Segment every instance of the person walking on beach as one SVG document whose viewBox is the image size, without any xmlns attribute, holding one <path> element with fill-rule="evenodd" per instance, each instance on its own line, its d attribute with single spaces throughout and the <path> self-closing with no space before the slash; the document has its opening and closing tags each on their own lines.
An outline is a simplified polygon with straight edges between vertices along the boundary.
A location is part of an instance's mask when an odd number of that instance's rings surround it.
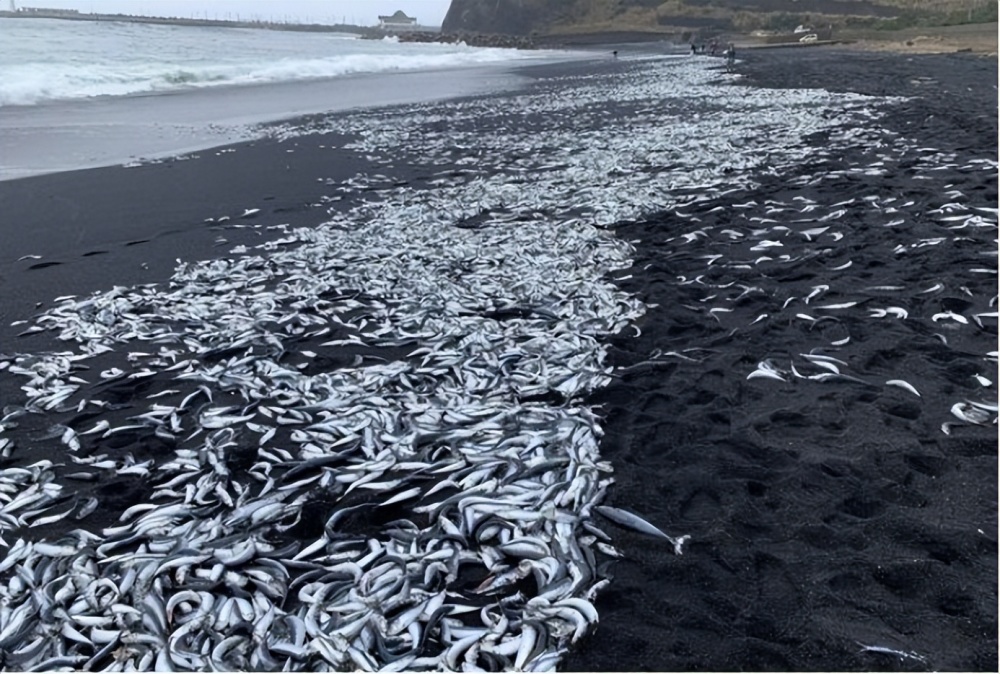
<svg viewBox="0 0 1000 674">
<path fill-rule="evenodd" d="M 727 48 L 725 52 L 726 63 L 728 72 L 732 72 L 734 68 L 735 62 L 735 47 L 733 43 L 730 43 Z"/>
</svg>

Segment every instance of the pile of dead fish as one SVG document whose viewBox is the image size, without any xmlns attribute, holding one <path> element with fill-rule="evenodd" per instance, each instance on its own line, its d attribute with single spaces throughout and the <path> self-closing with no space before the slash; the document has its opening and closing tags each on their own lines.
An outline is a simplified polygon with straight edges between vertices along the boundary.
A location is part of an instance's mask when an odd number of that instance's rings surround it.
<svg viewBox="0 0 1000 674">
<path fill-rule="evenodd" d="M 406 162 L 427 167 L 433 179 L 418 189 L 375 174 L 328 186 L 330 203 L 364 192 L 366 196 L 316 229 L 291 230 L 254 248 L 238 247 L 230 258 L 181 264 L 169 282 L 62 299 L 26 329 L 50 331 L 69 345 L 62 353 L 19 354 L 0 359 L 4 376 L 19 376 L 26 397 L 0 417 L 0 451 L 14 462 L 0 472 L 0 650 L 5 668 L 288 670 L 554 669 L 565 649 L 598 621 L 591 600 L 608 578 L 604 565 L 618 554 L 594 513 L 611 481 L 611 468 L 599 457 L 600 419 L 581 400 L 610 379 L 601 339 L 626 329 L 645 309 L 618 289 L 608 275 L 630 265 L 631 247 L 604 228 L 677 203 L 677 190 L 696 191 L 708 199 L 749 181 L 753 171 L 777 171 L 809 155 L 801 137 L 826 129 L 862 129 L 873 117 L 870 99 L 821 92 L 733 90 L 696 61 L 651 61 L 611 80 L 590 76 L 551 81 L 512 96 L 374 111 L 336 123 L 375 166 Z M 115 485 L 136 485 L 141 501 L 122 504 Z"/>
</svg>

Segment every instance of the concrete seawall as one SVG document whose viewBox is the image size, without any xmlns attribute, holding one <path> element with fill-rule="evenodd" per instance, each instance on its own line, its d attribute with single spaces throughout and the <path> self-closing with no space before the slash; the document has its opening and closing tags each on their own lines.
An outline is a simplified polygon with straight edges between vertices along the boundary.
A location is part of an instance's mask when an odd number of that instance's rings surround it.
<svg viewBox="0 0 1000 674">
<path fill-rule="evenodd" d="M 0 18 L 27 19 L 55 19 L 77 21 L 97 21 L 204 27 L 224 27 L 295 31 L 352 33 L 362 35 L 381 36 L 386 33 L 375 28 L 348 24 L 301 24 L 266 21 L 245 21 L 219 20 L 170 17 L 154 17 L 120 14 L 81 13 L 69 11 L 0 11 Z"/>
</svg>

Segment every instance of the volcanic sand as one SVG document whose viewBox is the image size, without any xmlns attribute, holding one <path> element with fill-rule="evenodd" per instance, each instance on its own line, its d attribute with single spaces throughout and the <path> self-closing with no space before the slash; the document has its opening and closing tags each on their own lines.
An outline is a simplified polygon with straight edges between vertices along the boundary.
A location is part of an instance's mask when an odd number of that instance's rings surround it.
<svg viewBox="0 0 1000 674">
<path fill-rule="evenodd" d="M 997 205 L 997 175 L 949 168 L 925 175 L 916 157 L 873 177 L 844 176 L 794 188 L 795 174 L 762 179 L 760 187 L 685 209 L 684 218 L 669 212 L 618 228 L 619 236 L 640 241 L 632 277 L 624 286 L 657 307 L 647 315 L 640 337 L 615 337 L 611 361 L 620 366 L 643 362 L 652 352 L 699 346 L 696 363 L 673 358 L 631 371 L 593 398 L 607 413 L 602 454 L 614 462 L 616 479 L 610 502 L 648 515 L 673 534 L 693 537 L 681 558 L 655 539 L 615 529 L 614 538 L 624 555 L 609 590 L 597 599 L 601 625 L 564 663 L 566 670 L 696 671 L 997 670 L 997 430 L 995 424 L 942 431 L 950 406 L 975 392 L 975 372 L 996 382 L 997 366 L 983 355 L 997 349 L 996 318 L 968 331 L 913 319 L 952 309 L 960 311 L 996 298 L 996 229 L 949 248 L 921 254 L 895 254 L 898 243 L 938 236 L 929 214 L 899 241 L 888 215 L 858 213 L 846 231 L 847 253 L 774 272 L 714 273 L 705 264 L 705 255 L 755 255 L 704 236 L 683 248 L 667 239 L 697 228 L 735 226 L 763 213 L 762 205 L 745 210 L 734 205 L 804 196 L 826 205 L 870 195 L 891 196 L 929 210 L 949 200 L 943 194 L 957 189 L 980 204 Z M 806 50 L 754 50 L 737 69 L 751 87 L 809 87 L 911 98 L 886 110 L 881 126 L 925 145 L 961 156 L 997 157 L 997 61 L 966 55 L 910 56 L 817 48 Z M 919 398 L 900 388 L 831 382 L 813 386 L 797 380 L 745 379 L 765 355 L 787 368 L 800 354 L 849 333 L 852 339 L 840 354 L 859 378 L 879 385 L 900 373 L 920 391 Z M 867 310 L 907 303 L 908 320 L 855 318 L 815 325 L 791 318 L 736 330 L 795 296 L 804 314 L 823 315 L 800 301 L 823 283 L 832 287 L 825 304 L 858 299 Z M 705 286 L 678 283 L 702 273 L 717 288 L 728 282 L 763 288 L 717 320 L 690 310 L 711 293 Z M 878 148 L 863 147 L 801 167 L 806 176 L 877 161 Z M 852 285 L 844 287 L 828 269 L 852 261 Z M 787 237 L 780 252 L 794 256 L 804 253 L 805 237 Z M 936 295 L 914 295 L 938 282 L 947 289 Z M 906 287 L 902 293 L 864 289 L 892 285 Z M 909 655 L 864 650 L 865 646 L 892 649 Z M 992 268 L 980 279 L 969 268 Z M 987 395 L 996 404 L 995 382 Z M 821 150 L 826 138 L 810 139 Z"/>
</svg>

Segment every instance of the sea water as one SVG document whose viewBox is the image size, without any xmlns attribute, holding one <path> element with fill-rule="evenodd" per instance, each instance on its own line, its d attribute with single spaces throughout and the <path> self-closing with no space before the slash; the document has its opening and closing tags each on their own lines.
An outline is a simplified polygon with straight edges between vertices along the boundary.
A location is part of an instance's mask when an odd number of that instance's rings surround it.
<svg viewBox="0 0 1000 674">
<path fill-rule="evenodd" d="M 510 66 L 581 57 L 577 54 L 470 47 L 463 44 L 401 43 L 394 39 L 369 40 L 338 33 L 29 18 L 1 18 L 0 23 L 0 180 L 90 167 L 137 163 L 259 137 L 261 123 L 309 114 L 428 101 L 508 89 L 521 81 Z"/>
<path fill-rule="evenodd" d="M 469 47 L 463 44 L 400 43 L 393 38 L 363 39 L 347 34 L 222 27 L 149 24 L 114 21 L 84 21 L 32 18 L 0 18 L 0 106 L 37 104 L 46 101 L 181 90 L 185 89 L 330 78 L 353 74 L 435 69 L 517 61 L 533 58 L 530 52 L 507 49 Z"/>
</svg>

